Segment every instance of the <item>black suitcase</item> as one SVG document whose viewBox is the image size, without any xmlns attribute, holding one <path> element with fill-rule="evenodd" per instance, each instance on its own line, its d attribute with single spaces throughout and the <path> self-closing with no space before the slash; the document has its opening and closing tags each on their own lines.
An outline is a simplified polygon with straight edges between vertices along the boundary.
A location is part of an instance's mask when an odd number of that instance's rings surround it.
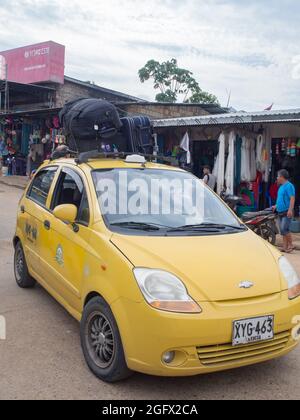
<svg viewBox="0 0 300 420">
<path fill-rule="evenodd" d="M 134 117 L 128 118 L 120 118 L 123 125 L 121 131 L 126 138 L 128 143 L 129 150 L 136 153 L 151 154 L 153 153 L 153 131 L 151 122 L 148 117 Z"/>
</svg>

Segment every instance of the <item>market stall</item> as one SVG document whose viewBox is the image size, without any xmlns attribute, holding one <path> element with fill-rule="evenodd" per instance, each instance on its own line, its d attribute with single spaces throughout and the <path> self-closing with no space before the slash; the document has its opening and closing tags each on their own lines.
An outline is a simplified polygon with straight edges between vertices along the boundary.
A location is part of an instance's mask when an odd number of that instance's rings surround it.
<svg viewBox="0 0 300 420">
<path fill-rule="evenodd" d="M 19 175 L 23 176 L 28 175 L 34 170 L 38 168 L 42 162 L 50 156 L 54 148 L 59 144 L 63 144 L 65 141 L 60 125 L 58 116 L 55 111 L 48 113 L 29 113 L 25 115 L 12 114 L 11 116 L 0 117 L 0 161 L 1 171 L 3 175 Z"/>
<path fill-rule="evenodd" d="M 224 191 L 241 195 L 245 204 L 238 209 L 239 216 L 246 211 L 253 211 L 271 206 L 276 200 L 278 188 L 276 183 L 278 170 L 283 168 L 288 170 L 291 176 L 291 181 L 295 184 L 297 193 L 295 210 L 297 215 L 299 214 L 300 174 L 300 109 L 287 111 L 269 111 L 253 113 L 240 113 L 211 116 L 158 120 L 154 121 L 154 128 L 159 140 L 160 152 L 169 155 L 171 150 L 175 160 L 182 152 L 180 146 L 182 137 L 188 132 L 192 157 L 191 169 L 197 177 L 203 178 L 203 167 L 209 165 L 217 179 L 216 191 L 220 194 Z"/>
</svg>

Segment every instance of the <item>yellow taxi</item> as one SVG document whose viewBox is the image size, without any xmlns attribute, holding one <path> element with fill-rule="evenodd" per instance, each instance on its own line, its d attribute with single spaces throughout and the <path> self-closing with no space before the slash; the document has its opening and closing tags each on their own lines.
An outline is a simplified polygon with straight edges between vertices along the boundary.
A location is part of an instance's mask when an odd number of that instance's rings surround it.
<svg viewBox="0 0 300 420">
<path fill-rule="evenodd" d="M 134 371 L 160 376 L 190 376 L 240 367 L 266 361 L 287 354 L 300 343 L 300 279 L 288 260 L 273 247 L 246 228 L 218 196 L 193 175 L 180 169 L 150 161 L 141 156 L 129 156 L 104 158 L 95 156 L 72 159 L 65 158 L 45 162 L 35 175 L 20 201 L 14 245 L 15 251 L 14 265 L 17 284 L 22 288 L 32 288 L 38 281 L 80 324 L 81 343 L 87 365 L 98 378 L 108 382 L 114 382 L 126 378 Z"/>
</svg>

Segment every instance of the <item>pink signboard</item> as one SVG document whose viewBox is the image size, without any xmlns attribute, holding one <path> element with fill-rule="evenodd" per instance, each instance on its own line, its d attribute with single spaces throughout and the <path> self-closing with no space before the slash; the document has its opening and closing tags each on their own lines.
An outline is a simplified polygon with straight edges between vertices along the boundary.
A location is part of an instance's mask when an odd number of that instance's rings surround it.
<svg viewBox="0 0 300 420">
<path fill-rule="evenodd" d="M 2 52 L 0 52 L 2 68 L 0 76 L 2 79 L 5 72 L 3 66 L 6 65 L 7 71 L 7 77 L 9 81 L 11 81 L 25 84 L 47 82 L 52 82 L 62 84 L 64 83 L 65 51 L 65 46 L 50 41 L 38 44 Z"/>
</svg>

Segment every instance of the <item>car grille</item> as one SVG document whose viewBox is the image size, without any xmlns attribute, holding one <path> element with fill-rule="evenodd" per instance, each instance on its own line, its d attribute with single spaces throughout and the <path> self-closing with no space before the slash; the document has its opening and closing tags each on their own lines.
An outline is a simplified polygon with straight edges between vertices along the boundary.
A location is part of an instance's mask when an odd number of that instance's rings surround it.
<svg viewBox="0 0 300 420">
<path fill-rule="evenodd" d="M 197 350 L 201 364 L 205 366 L 212 367 L 220 365 L 229 364 L 235 361 L 239 362 L 243 362 L 260 356 L 265 357 L 271 356 L 282 350 L 287 346 L 290 336 L 290 331 L 275 335 L 274 339 L 269 341 L 246 345 L 234 347 L 230 344 L 219 345 L 204 347 L 197 347 Z"/>
</svg>

